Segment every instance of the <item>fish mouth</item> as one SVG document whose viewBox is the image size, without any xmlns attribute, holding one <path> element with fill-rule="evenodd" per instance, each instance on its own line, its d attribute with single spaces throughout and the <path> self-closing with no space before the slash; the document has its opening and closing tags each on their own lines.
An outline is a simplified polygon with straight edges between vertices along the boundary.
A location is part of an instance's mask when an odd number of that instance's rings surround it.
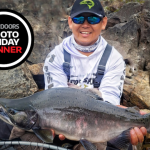
<svg viewBox="0 0 150 150">
<path fill-rule="evenodd" d="M 32 128 L 36 123 L 38 119 L 38 114 L 33 110 L 23 111 L 19 111 L 12 108 L 7 108 L 0 105 L 0 119 L 2 120 L 8 124 L 13 125 L 11 126 L 16 126 L 22 129 L 28 130 L 32 129 Z"/>
<path fill-rule="evenodd" d="M 36 111 L 32 105 L 31 101 L 30 103 L 30 98 L 27 97 L 25 101 L 25 99 L 13 99 L 15 100 L 9 99 L 4 99 L 0 98 L 0 109 L 1 107 L 0 115 L 0 119 L 7 123 L 12 124 L 10 125 L 16 126 L 23 129 L 28 130 L 32 129 L 32 128 L 36 123 L 38 119 L 38 115 Z"/>
</svg>

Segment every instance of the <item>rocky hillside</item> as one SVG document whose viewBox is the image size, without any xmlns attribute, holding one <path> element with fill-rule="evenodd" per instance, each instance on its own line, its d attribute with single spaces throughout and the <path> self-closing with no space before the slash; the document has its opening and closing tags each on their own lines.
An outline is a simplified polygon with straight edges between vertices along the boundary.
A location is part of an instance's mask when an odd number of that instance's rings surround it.
<svg viewBox="0 0 150 150">
<path fill-rule="evenodd" d="M 150 0 L 100 0 L 103 6 L 105 11 L 108 18 L 108 22 L 106 30 L 102 32 L 102 36 L 123 55 L 124 59 L 128 59 L 130 60 L 127 66 L 126 71 L 126 76 L 122 98 L 121 103 L 126 106 L 130 107 L 133 106 L 137 106 L 141 109 L 150 109 Z M 23 14 L 33 27 L 35 39 L 34 43 L 34 47 L 32 53 L 28 59 L 28 61 L 19 67 L 10 70 L 0 71 L 0 97 L 11 98 L 19 98 L 31 95 L 43 88 L 44 88 L 44 83 L 42 67 L 45 59 L 48 53 L 66 37 L 72 34 L 72 33 L 68 26 L 67 19 L 74 1 L 75 0 L 6 0 L 0 0 L 0 9 L 8 8 L 9 9 L 15 10 Z"/>
<path fill-rule="evenodd" d="M 72 5 L 74 1 L 75 0 L 19 0 L 0 0 L 0 9 L 11 9 L 16 11 L 24 15 L 25 17 L 30 23 L 34 31 L 34 37 L 35 37 L 33 50 L 29 58 L 28 57 L 28 62 L 30 62 L 30 64 L 34 64 L 43 63 L 48 53 L 66 37 L 71 34 L 71 32 L 67 24 L 67 17 L 69 14 Z M 0 97 L 13 98 L 20 98 L 26 96 L 32 95 L 33 94 L 39 90 L 39 88 L 44 88 L 42 87 L 38 87 L 34 80 L 33 81 L 32 75 L 27 66 L 29 64 L 25 63 L 19 67 L 14 69 L 4 71 L 0 70 L 0 84 L 1 82 L 0 91 Z M 40 76 L 41 82 L 42 86 L 43 86 L 44 82 L 43 78 L 44 77 Z M 38 83 L 39 82 L 37 78 L 35 75 L 35 79 Z M 29 68 L 33 68 L 35 66 L 29 66 Z M 34 68 L 37 70 L 39 66 Z"/>
</svg>

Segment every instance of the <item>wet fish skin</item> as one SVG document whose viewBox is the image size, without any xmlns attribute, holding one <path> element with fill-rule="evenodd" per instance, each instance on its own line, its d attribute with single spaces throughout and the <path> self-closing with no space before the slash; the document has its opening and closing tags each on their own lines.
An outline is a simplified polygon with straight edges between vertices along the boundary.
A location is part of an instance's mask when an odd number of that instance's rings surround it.
<svg viewBox="0 0 150 150">
<path fill-rule="evenodd" d="M 59 88 L 53 88 L 43 91 L 39 92 L 31 96 L 25 98 L 14 100 L 0 99 L 0 103 L 6 111 L 11 121 L 15 124 L 19 123 L 21 118 L 15 119 L 23 112 L 29 115 L 25 119 L 21 117 L 22 121 L 26 122 L 28 127 L 28 120 L 32 121 L 32 119 L 37 113 L 38 118 L 34 118 L 34 123 L 30 127 L 32 128 L 37 127 L 41 127 L 41 129 L 51 129 L 55 130 L 56 134 L 63 134 L 67 139 L 79 141 L 82 138 L 84 138 L 91 142 L 97 143 L 100 142 L 105 142 L 110 140 L 119 135 L 124 131 L 130 128 L 135 126 L 139 127 L 143 126 L 149 129 L 150 119 L 150 114 L 141 115 L 137 112 L 133 112 L 129 109 L 124 109 L 105 102 L 99 100 L 95 100 L 93 93 L 88 90 L 84 89 Z M 14 113 L 16 114 L 11 114 L 10 109 L 18 110 Z M 24 128 L 27 126 L 25 124 Z M 23 128 L 23 126 L 20 127 Z"/>
</svg>

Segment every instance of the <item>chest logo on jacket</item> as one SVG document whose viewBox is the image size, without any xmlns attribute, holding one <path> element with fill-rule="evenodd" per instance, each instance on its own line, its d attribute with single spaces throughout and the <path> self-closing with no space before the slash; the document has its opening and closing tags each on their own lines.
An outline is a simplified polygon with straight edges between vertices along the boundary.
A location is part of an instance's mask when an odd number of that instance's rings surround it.
<svg viewBox="0 0 150 150">
<path fill-rule="evenodd" d="M 78 85 L 76 84 L 80 85 L 83 81 L 84 85 L 83 83 L 84 88 L 88 87 L 88 85 L 93 85 L 94 80 L 96 76 L 96 74 L 95 73 L 91 74 L 87 74 L 87 75 L 85 78 L 84 75 L 75 76 L 73 75 L 70 76 L 72 79 L 71 78 L 69 82 L 71 83 L 75 83 L 73 84 Z M 76 79 L 73 79 L 74 77 Z M 90 77 L 87 77 L 88 76 Z"/>
</svg>

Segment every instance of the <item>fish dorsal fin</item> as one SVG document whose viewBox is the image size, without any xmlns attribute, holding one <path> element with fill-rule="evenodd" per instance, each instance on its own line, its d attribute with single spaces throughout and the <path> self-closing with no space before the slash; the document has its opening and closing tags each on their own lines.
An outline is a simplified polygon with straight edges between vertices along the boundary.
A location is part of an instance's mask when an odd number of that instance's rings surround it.
<svg viewBox="0 0 150 150">
<path fill-rule="evenodd" d="M 53 132 L 49 129 L 33 129 L 34 133 L 36 134 L 38 138 L 42 140 L 43 142 L 48 143 L 53 143 L 54 136 Z"/>
<path fill-rule="evenodd" d="M 136 106 L 132 107 L 129 107 L 125 110 L 132 113 L 139 113 L 140 115 L 140 109 Z"/>
<path fill-rule="evenodd" d="M 97 150 L 97 147 L 93 144 L 85 139 L 80 139 L 80 143 L 85 149 L 86 150 Z"/>
<path fill-rule="evenodd" d="M 103 101 L 102 95 L 100 91 L 99 90 L 95 88 L 90 88 L 92 89 L 88 88 L 90 89 L 79 89 L 85 92 L 86 90 L 87 93 L 86 94 L 93 98 L 97 100 L 102 100 Z"/>
</svg>

